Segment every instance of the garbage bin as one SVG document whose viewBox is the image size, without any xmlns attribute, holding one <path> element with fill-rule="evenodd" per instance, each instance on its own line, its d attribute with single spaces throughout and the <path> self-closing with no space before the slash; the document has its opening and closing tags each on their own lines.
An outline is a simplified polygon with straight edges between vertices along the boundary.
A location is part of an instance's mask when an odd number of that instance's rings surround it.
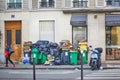
<svg viewBox="0 0 120 80">
<path fill-rule="evenodd" d="M 43 56 L 43 54 L 44 53 L 40 52 L 38 54 L 38 59 L 40 59 L 41 60 Z"/>
<path fill-rule="evenodd" d="M 32 52 L 32 60 L 35 56 L 35 64 L 38 64 L 38 57 L 39 59 L 38 52 L 39 52 L 37 48 L 33 48 L 31 52 Z"/>
<path fill-rule="evenodd" d="M 87 64 L 87 56 L 88 58 L 87 53 L 87 43 L 85 42 L 81 42 L 80 44 L 79 42 L 80 48 L 80 50 L 83 50 L 83 58 L 82 59 L 84 64 Z"/>
<path fill-rule="evenodd" d="M 46 55 L 42 53 L 41 65 L 42 64 L 44 64 L 47 60 L 47 56 Z"/>
<path fill-rule="evenodd" d="M 77 65 L 78 56 L 78 52 L 76 51 L 70 51 L 70 64 L 75 65 Z"/>
<path fill-rule="evenodd" d="M 87 51 L 85 49 L 83 52 L 83 58 L 82 59 L 84 60 L 82 60 L 84 64 L 87 64 Z"/>
<path fill-rule="evenodd" d="M 61 56 L 61 60 L 62 64 L 68 65 L 69 63 L 70 65 L 70 54 L 69 53 L 70 51 L 66 49 L 67 50 L 63 49 L 65 50 L 62 50 Z"/>
</svg>

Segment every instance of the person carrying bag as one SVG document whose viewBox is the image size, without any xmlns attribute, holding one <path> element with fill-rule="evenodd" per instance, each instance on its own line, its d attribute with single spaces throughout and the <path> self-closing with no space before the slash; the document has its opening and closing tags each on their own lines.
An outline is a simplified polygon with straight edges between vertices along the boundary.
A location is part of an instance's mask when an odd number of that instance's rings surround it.
<svg viewBox="0 0 120 80">
<path fill-rule="evenodd" d="M 6 62 L 5 67 L 8 67 L 8 62 L 9 60 L 12 65 L 13 63 L 13 67 L 15 67 L 15 63 L 10 59 L 11 54 L 15 52 L 14 51 L 11 47 L 10 45 L 7 45 L 5 49 L 5 54 Z"/>
</svg>

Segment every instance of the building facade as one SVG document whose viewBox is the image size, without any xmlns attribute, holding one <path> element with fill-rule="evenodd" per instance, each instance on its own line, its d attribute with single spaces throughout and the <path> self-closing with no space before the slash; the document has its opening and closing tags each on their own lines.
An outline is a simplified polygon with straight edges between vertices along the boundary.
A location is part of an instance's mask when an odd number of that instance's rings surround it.
<svg viewBox="0 0 120 80">
<path fill-rule="evenodd" d="M 62 40 L 70 40 L 71 43 L 76 44 L 77 39 L 78 40 L 83 40 L 87 41 L 88 45 L 88 46 L 92 44 L 93 48 L 98 47 L 102 47 L 103 49 L 103 53 L 101 54 L 102 62 L 119 62 L 120 58 L 120 26 L 120 1 L 118 0 L 0 0 L 0 51 L 1 55 L 4 55 L 4 51 L 6 43 L 9 42 L 12 46 L 15 51 L 15 55 L 12 55 L 12 59 L 16 60 L 20 61 L 19 60 L 22 56 L 23 53 L 22 46 L 25 41 L 30 41 L 35 42 L 38 40 L 47 40 L 58 43 Z M 88 60 L 89 62 L 89 57 L 90 55 L 88 53 Z"/>
</svg>

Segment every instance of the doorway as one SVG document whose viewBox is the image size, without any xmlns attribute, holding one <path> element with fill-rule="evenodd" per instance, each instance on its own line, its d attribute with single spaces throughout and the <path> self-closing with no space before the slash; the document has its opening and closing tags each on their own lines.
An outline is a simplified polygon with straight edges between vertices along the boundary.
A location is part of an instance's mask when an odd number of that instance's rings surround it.
<svg viewBox="0 0 120 80">
<path fill-rule="evenodd" d="M 21 26 L 22 22 L 20 21 L 5 21 L 5 46 L 8 42 L 10 44 L 12 48 L 15 52 L 11 55 L 11 59 L 16 61 L 20 61 L 21 59 L 22 49 L 21 51 L 22 47 L 21 43 L 22 41 L 21 42 L 22 38 L 21 40 L 22 37 L 21 36 L 22 32 L 21 34 L 21 29 L 22 27 Z"/>
<path fill-rule="evenodd" d="M 78 26 L 80 27 L 72 27 L 72 36 L 73 46 L 76 50 L 78 46 L 78 40 L 79 42 L 86 41 L 87 41 L 87 27 L 82 27 Z"/>
</svg>

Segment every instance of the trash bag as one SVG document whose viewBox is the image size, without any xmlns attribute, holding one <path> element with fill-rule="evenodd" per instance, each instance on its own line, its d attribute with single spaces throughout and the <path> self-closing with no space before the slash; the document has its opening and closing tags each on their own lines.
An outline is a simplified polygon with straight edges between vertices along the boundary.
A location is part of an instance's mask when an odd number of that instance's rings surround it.
<svg viewBox="0 0 120 80">
<path fill-rule="evenodd" d="M 54 61 L 55 66 L 56 65 L 60 65 L 61 63 L 60 57 L 56 57 Z"/>
</svg>

